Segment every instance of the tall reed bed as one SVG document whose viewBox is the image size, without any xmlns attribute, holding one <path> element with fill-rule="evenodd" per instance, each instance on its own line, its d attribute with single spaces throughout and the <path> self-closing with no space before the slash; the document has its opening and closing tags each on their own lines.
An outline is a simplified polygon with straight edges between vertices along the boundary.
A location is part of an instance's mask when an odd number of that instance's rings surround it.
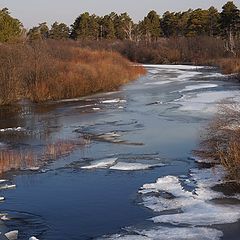
<svg viewBox="0 0 240 240">
<path fill-rule="evenodd" d="M 50 161 L 54 161 L 62 157 L 66 156 L 70 154 L 75 150 L 79 148 L 83 148 L 90 143 L 84 140 L 80 139 L 78 140 L 59 140 L 53 143 L 48 144 L 40 151 L 42 152 L 37 152 L 32 149 L 4 149 L 0 150 L 0 174 L 13 170 L 34 170 L 40 168 L 46 164 Z"/>
</svg>

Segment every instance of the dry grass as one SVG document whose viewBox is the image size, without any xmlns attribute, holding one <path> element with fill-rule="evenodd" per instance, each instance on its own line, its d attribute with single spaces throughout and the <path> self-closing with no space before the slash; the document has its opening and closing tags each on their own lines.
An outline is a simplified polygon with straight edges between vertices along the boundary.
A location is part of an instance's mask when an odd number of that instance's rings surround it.
<svg viewBox="0 0 240 240">
<path fill-rule="evenodd" d="M 240 108 L 239 104 L 227 102 L 220 104 L 219 110 L 217 114 L 211 123 L 210 123 L 202 137 L 201 148 L 200 150 L 195 152 L 198 156 L 212 160 L 216 163 L 220 163 L 226 168 L 229 173 L 229 178 L 240 181 Z"/>
<path fill-rule="evenodd" d="M 41 154 L 37 153 L 31 149 L 26 150 L 18 149 L 8 149 L 0 151 L 0 174 L 13 170 L 25 170 L 39 168 L 46 164 L 50 161 L 54 161 L 60 158 L 68 155 L 78 148 L 83 148 L 90 143 L 84 140 L 80 139 L 81 140 L 76 140 L 72 141 L 68 140 L 61 140 L 51 143 L 44 147 Z"/>
<path fill-rule="evenodd" d="M 37 156 L 30 151 L 26 151 L 10 150 L 1 150 L 0 153 L 0 174 L 7 172 L 11 170 L 15 170 L 29 168 L 35 167 L 38 165 L 37 162 Z"/>
<path fill-rule="evenodd" d="M 219 60 L 217 64 L 218 64 L 225 74 L 233 74 L 231 73 L 235 74 L 237 74 L 235 73 L 240 74 L 240 58 L 227 58 Z"/>
<path fill-rule="evenodd" d="M 38 102 L 49 100 L 54 100 L 78 97 L 94 93 L 105 91 L 114 90 L 123 84 L 145 73 L 145 69 L 141 66 L 133 67 L 131 62 L 127 60 L 117 53 L 103 50 L 97 51 L 80 48 L 76 44 L 71 42 L 50 41 L 48 42 L 35 42 L 31 44 L 0 45 L 0 105 L 12 103 L 21 99 L 29 99 L 33 101 Z"/>
</svg>

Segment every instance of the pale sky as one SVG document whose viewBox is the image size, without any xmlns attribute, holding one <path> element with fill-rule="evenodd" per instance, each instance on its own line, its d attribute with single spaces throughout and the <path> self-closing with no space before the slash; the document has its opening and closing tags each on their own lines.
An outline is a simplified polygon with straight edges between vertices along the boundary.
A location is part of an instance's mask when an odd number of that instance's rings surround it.
<svg viewBox="0 0 240 240">
<path fill-rule="evenodd" d="M 42 22 L 46 22 L 50 25 L 55 21 L 63 22 L 69 25 L 72 24 L 75 19 L 79 14 L 87 11 L 102 16 L 113 11 L 119 13 L 124 12 L 128 12 L 135 22 L 137 22 L 143 18 L 151 10 L 156 10 L 161 16 L 166 10 L 175 11 L 179 11 L 186 10 L 190 8 L 204 8 L 206 9 L 213 6 L 221 10 L 221 8 L 228 0 L 118 0 L 120 1 L 114 0 L 39 0 L 0 0 L 0 8 L 7 7 L 15 18 L 16 17 L 20 19 L 24 26 L 28 28 L 37 25 Z M 240 0 L 233 0 L 233 1 L 240 9 Z"/>
</svg>

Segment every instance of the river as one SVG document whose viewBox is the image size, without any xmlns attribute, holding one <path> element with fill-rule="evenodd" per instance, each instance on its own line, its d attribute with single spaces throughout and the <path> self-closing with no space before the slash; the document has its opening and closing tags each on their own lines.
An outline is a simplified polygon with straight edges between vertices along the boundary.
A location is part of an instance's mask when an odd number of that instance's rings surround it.
<svg viewBox="0 0 240 240">
<path fill-rule="evenodd" d="M 27 168 L 23 171 L 11 171 L 2 176 L 17 187 L 11 189 L 2 189 L 0 194 L 6 198 L 1 204 L 1 212 L 7 214 L 1 223 L 9 230 L 19 230 L 19 239 L 24 240 L 34 236 L 41 240 L 100 239 L 215 239 L 238 240 L 240 232 L 240 194 L 228 195 L 211 190 L 213 186 L 221 184 L 225 172 L 221 167 L 211 168 L 202 168 L 193 158 L 192 151 L 198 147 L 200 133 L 215 113 L 220 100 L 228 98 L 240 99 L 240 88 L 238 83 L 228 80 L 215 69 L 192 66 L 147 65 L 148 74 L 124 86 L 118 91 L 82 98 L 42 104 L 32 104 L 27 101 L 23 101 L 17 105 L 9 107 L 2 107 L 0 111 L 0 150 L 13 149 L 17 152 L 32 151 L 39 153 L 52 144 L 67 149 L 45 164 L 43 158 L 39 168 Z"/>
</svg>

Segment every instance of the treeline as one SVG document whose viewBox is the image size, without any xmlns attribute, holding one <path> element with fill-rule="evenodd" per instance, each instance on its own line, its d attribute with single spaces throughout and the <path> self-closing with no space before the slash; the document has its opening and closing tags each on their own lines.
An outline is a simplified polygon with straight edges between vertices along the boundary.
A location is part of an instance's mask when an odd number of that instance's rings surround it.
<svg viewBox="0 0 240 240">
<path fill-rule="evenodd" d="M 200 36 L 221 36 L 232 35 L 232 37 L 240 37 L 240 12 L 236 5 L 233 2 L 229 1 L 222 7 L 222 11 L 220 12 L 215 8 L 211 6 L 208 10 L 198 9 L 192 10 L 192 9 L 182 12 L 165 12 L 161 18 L 156 11 L 150 11 L 144 19 L 138 23 L 134 23 L 131 17 L 126 13 L 118 14 L 114 12 L 111 13 L 102 17 L 87 12 L 80 14 L 70 28 L 66 24 L 55 22 L 49 30 L 47 23 L 42 23 L 35 27 L 24 33 L 29 40 L 52 38 L 53 39 L 65 39 L 70 38 L 76 40 L 86 39 L 91 40 L 99 40 L 104 39 L 117 40 L 125 40 L 138 41 L 143 40 L 149 42 L 155 41 L 162 37 L 179 37 L 183 36 L 187 37 Z M 20 22 L 16 19 L 9 20 L 10 16 L 8 11 L 6 8 L 1 10 L 0 14 L 1 28 L 1 35 L 5 35 L 5 37 L 1 36 L 0 41 L 9 41 L 9 34 L 12 30 L 13 37 L 21 34 L 20 28 L 22 27 Z"/>
<path fill-rule="evenodd" d="M 110 41 L 114 42 L 119 41 L 127 41 L 137 43 L 146 43 L 149 47 L 165 38 L 190 38 L 207 37 L 224 40 L 224 50 L 236 57 L 237 51 L 236 46 L 240 39 L 240 11 L 234 3 L 229 1 L 223 7 L 220 13 L 216 8 L 212 7 L 206 10 L 202 9 L 189 10 L 181 12 L 165 12 L 161 18 L 155 11 L 150 11 L 144 19 L 138 23 L 134 23 L 132 19 L 127 13 L 117 14 L 113 12 L 102 17 L 92 14 L 86 12 L 79 15 L 70 27 L 63 23 L 54 22 L 50 29 L 46 23 L 41 23 L 37 26 L 30 29 L 29 31 L 25 30 L 19 20 L 11 17 L 7 8 L 0 10 L 0 42 L 7 42 L 45 40 L 47 39 L 62 40 L 70 39 L 80 41 Z"/>
</svg>

